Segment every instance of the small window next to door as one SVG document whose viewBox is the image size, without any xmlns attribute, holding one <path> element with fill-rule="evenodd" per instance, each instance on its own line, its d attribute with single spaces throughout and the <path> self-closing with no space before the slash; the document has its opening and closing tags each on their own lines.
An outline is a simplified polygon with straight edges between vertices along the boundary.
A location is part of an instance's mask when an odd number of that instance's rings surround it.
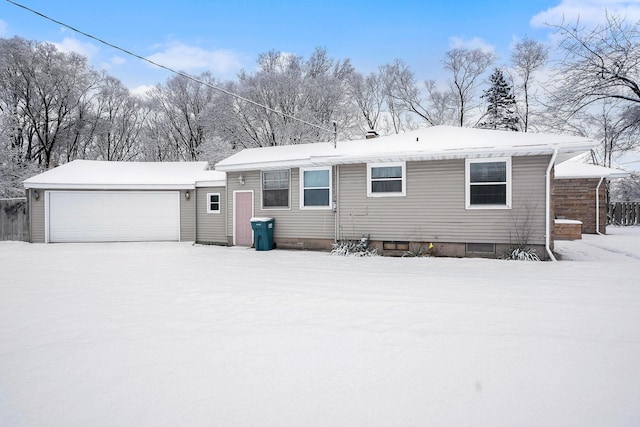
<svg viewBox="0 0 640 427">
<path fill-rule="evenodd" d="M 207 193 L 207 213 L 215 213 L 219 214 L 220 212 L 220 193 Z"/>
</svg>

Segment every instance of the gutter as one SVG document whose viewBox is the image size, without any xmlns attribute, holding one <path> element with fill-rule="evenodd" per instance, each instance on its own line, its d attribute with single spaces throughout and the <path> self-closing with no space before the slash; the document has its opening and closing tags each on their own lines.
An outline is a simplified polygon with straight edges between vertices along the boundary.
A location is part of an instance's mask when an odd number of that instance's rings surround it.
<svg viewBox="0 0 640 427">
<path fill-rule="evenodd" d="M 551 234 L 551 170 L 553 167 L 556 158 L 558 154 L 558 148 L 554 149 L 554 150 L 549 163 L 546 170 L 546 207 L 545 212 L 546 224 L 545 245 L 545 249 L 550 259 L 555 262 L 557 260 L 554 255 L 550 248 Z"/>
<path fill-rule="evenodd" d="M 430 161 L 475 158 L 483 158 L 513 156 L 532 156 L 549 154 L 550 146 L 531 145 L 516 147 L 482 147 L 474 149 L 461 148 L 429 151 L 422 150 L 414 151 L 386 151 L 362 153 L 343 152 L 342 154 L 313 154 L 306 156 L 298 156 L 277 160 L 259 160 L 225 164 L 224 161 L 215 165 L 215 170 L 225 172 L 237 172 L 253 170 L 270 170 L 297 167 L 308 167 L 331 166 L 345 164 L 402 161 Z M 591 149 L 593 144 L 573 146 L 567 152 L 579 153 Z"/>
<path fill-rule="evenodd" d="M 605 178 L 606 177 L 602 176 L 596 188 L 596 232 L 599 236 L 604 234 L 599 231 L 600 225 L 600 216 L 599 195 L 599 189 L 601 185 Z"/>
</svg>

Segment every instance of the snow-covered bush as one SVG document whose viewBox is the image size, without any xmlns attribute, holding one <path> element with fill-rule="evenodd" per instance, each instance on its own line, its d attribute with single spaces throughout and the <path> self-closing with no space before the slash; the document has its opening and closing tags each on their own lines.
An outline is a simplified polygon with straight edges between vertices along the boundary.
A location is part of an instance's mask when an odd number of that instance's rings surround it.
<svg viewBox="0 0 640 427">
<path fill-rule="evenodd" d="M 366 236 L 358 240 L 341 240 L 333 244 L 331 252 L 332 255 L 365 257 L 366 256 L 377 256 L 379 255 L 376 248 L 369 248 L 369 240 Z"/>
<path fill-rule="evenodd" d="M 540 261 L 540 259 L 536 252 L 536 250 L 532 248 L 525 249 L 518 247 L 509 251 L 505 259 L 513 260 L 528 261 Z"/>
</svg>

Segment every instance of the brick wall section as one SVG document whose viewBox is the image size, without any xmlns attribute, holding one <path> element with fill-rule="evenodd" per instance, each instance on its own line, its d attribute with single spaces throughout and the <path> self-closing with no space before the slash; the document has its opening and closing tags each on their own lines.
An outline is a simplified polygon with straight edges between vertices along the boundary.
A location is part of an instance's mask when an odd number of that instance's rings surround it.
<svg viewBox="0 0 640 427">
<path fill-rule="evenodd" d="M 578 240 L 582 238 L 581 226 L 582 225 L 578 222 L 574 224 L 560 223 L 555 223 L 554 227 L 555 237 L 556 240 Z"/>
<path fill-rule="evenodd" d="M 552 191 L 555 217 L 582 221 L 582 233 L 591 234 L 596 234 L 596 205 L 595 194 L 596 188 L 600 180 L 599 178 L 583 178 L 579 179 L 559 179 L 555 180 Z M 604 181 L 599 189 L 600 205 L 600 232 L 605 234 L 607 218 L 606 186 Z"/>
</svg>

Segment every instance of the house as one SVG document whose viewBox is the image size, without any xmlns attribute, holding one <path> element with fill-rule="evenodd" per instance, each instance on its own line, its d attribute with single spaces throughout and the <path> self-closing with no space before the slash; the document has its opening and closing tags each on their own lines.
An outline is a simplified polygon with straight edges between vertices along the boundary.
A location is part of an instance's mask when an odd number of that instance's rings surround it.
<svg viewBox="0 0 640 427">
<path fill-rule="evenodd" d="M 207 171 L 207 162 L 112 162 L 76 160 L 27 179 L 24 183 L 29 203 L 30 242 L 93 242 L 116 241 L 197 241 L 205 243 L 227 243 L 226 231 L 225 188 L 226 181 L 224 172 Z"/>
<path fill-rule="evenodd" d="M 579 161 L 569 160 L 556 165 L 555 170 L 553 192 L 555 223 L 554 229 L 557 239 L 580 239 L 582 234 L 605 234 L 607 222 L 607 201 L 606 180 L 627 177 L 628 173 L 621 170 L 583 163 Z"/>
<path fill-rule="evenodd" d="M 235 245 L 251 245 L 251 216 L 272 217 L 275 221 L 274 240 L 278 248 L 329 249 L 334 240 L 368 238 L 383 254 L 432 246 L 437 254 L 449 256 L 498 256 L 514 243 L 524 243 L 537 249 L 539 255 L 552 257 L 552 171 L 555 163 L 592 149 L 596 142 L 582 137 L 509 132 L 441 126 L 436 126 L 402 134 L 355 141 L 340 141 L 336 145 L 321 143 L 246 149 L 218 163 L 215 170 L 227 172 L 227 226 L 229 243 Z"/>
<path fill-rule="evenodd" d="M 275 219 L 274 240 L 278 248 L 330 249 L 335 240 L 368 238 L 384 255 L 429 248 L 442 256 L 498 256 L 513 244 L 520 243 L 536 248 L 538 255 L 552 257 L 553 238 L 552 171 L 556 162 L 589 150 L 596 142 L 580 137 L 521 133 L 441 126 L 436 126 L 403 134 L 351 141 L 246 149 L 218 163 L 215 171 L 206 170 L 206 162 L 160 163 L 125 163 L 76 160 L 24 181 L 30 206 L 31 242 L 162 241 L 190 241 L 228 245 L 251 246 L 253 242 L 251 218 L 264 217 Z"/>
</svg>

